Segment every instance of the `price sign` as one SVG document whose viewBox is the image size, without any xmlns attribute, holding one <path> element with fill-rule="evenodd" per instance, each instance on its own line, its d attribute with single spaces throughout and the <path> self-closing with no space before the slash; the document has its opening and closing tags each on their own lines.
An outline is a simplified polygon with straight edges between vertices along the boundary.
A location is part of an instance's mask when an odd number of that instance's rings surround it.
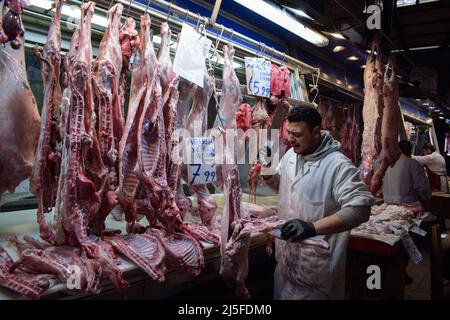
<svg viewBox="0 0 450 320">
<path fill-rule="evenodd" d="M 202 137 L 198 138 L 189 138 L 186 142 L 186 148 L 189 160 L 188 167 L 188 184 L 204 184 L 217 181 L 216 180 L 215 149 L 213 137 Z"/>
<path fill-rule="evenodd" d="M 270 69 L 271 65 L 270 61 L 264 59 L 258 58 L 254 58 L 246 57 L 245 62 L 247 90 L 250 95 L 265 97 L 270 97 Z"/>
</svg>

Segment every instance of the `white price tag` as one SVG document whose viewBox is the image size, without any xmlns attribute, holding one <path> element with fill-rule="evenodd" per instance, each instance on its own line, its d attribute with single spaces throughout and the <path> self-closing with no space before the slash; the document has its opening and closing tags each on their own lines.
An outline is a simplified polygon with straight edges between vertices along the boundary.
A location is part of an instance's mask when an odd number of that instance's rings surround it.
<svg viewBox="0 0 450 320">
<path fill-rule="evenodd" d="M 183 24 L 179 41 L 175 55 L 173 66 L 174 72 L 180 76 L 190 81 L 203 88 L 204 75 L 206 67 L 205 60 L 209 51 L 212 41 L 201 35 L 192 27 L 184 23 Z"/>
<path fill-rule="evenodd" d="M 250 95 L 265 97 L 270 97 L 270 69 L 271 65 L 270 61 L 263 59 L 259 58 L 255 58 L 245 57 L 246 80 L 247 86 L 247 90 Z"/>
<path fill-rule="evenodd" d="M 201 137 L 199 138 L 189 138 L 186 142 L 186 148 L 189 160 L 188 167 L 188 184 L 204 184 L 216 181 L 215 149 L 213 137 Z"/>
<path fill-rule="evenodd" d="M 424 230 L 416 226 L 415 226 L 411 228 L 410 231 L 419 235 L 423 237 L 426 236 L 427 232 Z"/>
<path fill-rule="evenodd" d="M 407 231 L 404 231 L 404 232 L 401 237 L 401 239 L 405 249 L 413 263 L 416 264 L 423 260 L 423 257 L 410 236 Z"/>
</svg>

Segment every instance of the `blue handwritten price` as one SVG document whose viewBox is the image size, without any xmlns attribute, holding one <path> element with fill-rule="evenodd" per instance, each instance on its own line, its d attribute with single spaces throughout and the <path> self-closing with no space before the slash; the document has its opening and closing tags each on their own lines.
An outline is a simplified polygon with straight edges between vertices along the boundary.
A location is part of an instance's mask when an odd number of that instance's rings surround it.
<svg viewBox="0 0 450 320">
<path fill-rule="evenodd" d="M 188 156 L 190 160 L 188 167 L 188 180 L 190 184 L 204 184 L 214 182 L 216 178 L 215 163 L 215 150 L 214 139 L 211 137 L 201 137 L 199 138 L 190 138 L 186 140 L 187 147 L 190 157 Z"/>
<path fill-rule="evenodd" d="M 270 97 L 270 62 L 263 59 L 257 58 L 252 58 L 246 57 L 245 60 L 246 73 L 247 85 L 247 90 L 250 95 L 265 97 Z"/>
<path fill-rule="evenodd" d="M 215 165 L 199 164 L 189 164 L 188 171 L 188 175 L 190 179 L 189 182 L 191 185 L 198 184 L 202 184 L 211 183 L 216 181 L 216 176 Z"/>
</svg>

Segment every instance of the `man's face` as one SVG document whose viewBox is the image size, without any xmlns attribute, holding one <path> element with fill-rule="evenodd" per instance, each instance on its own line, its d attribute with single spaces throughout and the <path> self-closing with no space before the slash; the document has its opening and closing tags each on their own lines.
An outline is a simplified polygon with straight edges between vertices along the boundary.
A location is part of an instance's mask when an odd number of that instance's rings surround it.
<svg viewBox="0 0 450 320">
<path fill-rule="evenodd" d="M 320 143 L 320 127 L 310 128 L 309 124 L 303 121 L 299 122 L 288 122 L 287 130 L 289 137 L 289 141 L 292 146 L 295 153 L 298 154 L 305 155 L 313 153 L 317 148 Z"/>
<path fill-rule="evenodd" d="M 427 155 L 429 155 L 433 152 L 429 149 L 424 149 L 424 153 Z"/>
</svg>

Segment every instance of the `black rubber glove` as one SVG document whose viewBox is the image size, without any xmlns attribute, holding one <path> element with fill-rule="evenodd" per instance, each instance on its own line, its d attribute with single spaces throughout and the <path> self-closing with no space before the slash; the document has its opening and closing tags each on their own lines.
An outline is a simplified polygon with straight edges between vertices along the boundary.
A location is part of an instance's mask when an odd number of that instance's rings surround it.
<svg viewBox="0 0 450 320">
<path fill-rule="evenodd" d="M 281 228 L 281 239 L 286 240 L 293 242 L 299 242 L 305 239 L 316 236 L 316 231 L 313 223 L 303 221 L 299 219 L 288 220 Z"/>
</svg>

